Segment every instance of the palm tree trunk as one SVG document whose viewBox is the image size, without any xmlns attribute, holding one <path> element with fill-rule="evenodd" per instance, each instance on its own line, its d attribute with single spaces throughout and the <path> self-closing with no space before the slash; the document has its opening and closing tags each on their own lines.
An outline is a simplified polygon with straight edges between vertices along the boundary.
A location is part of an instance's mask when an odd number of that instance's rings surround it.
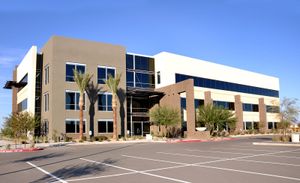
<svg viewBox="0 0 300 183">
<path fill-rule="evenodd" d="M 79 102 L 79 110 L 80 108 L 79 115 L 79 122 L 80 120 L 79 129 L 79 139 L 82 140 L 83 138 L 83 102 L 84 104 L 83 99 L 83 93 L 80 93 Z"/>
<path fill-rule="evenodd" d="M 116 140 L 117 140 L 118 133 L 117 130 L 117 104 L 116 95 L 114 94 L 113 93 L 112 100 L 113 116 L 113 139 Z"/>
</svg>

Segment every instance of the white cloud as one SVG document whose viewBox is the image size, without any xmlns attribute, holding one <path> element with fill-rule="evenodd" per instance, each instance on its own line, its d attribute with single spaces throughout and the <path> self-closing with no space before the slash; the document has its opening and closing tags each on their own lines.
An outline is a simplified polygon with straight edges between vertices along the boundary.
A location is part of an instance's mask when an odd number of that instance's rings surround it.
<svg viewBox="0 0 300 183">
<path fill-rule="evenodd" d="M 16 65 L 20 63 L 22 58 L 25 55 L 26 51 L 27 50 L 16 48 L 0 48 L 0 68 L 14 68 L 15 66 Z"/>
</svg>

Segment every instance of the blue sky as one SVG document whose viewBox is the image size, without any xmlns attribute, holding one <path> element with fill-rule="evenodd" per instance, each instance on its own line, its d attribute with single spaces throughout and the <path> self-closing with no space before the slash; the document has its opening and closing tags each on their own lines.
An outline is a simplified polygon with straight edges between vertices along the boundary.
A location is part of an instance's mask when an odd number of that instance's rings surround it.
<svg viewBox="0 0 300 183">
<path fill-rule="evenodd" d="M 0 125 L 3 117 L 11 112 L 11 91 L 2 89 L 5 81 L 12 79 L 12 69 L 21 59 L 32 45 L 36 45 L 40 48 L 53 35 L 58 35 L 118 44 L 126 46 L 128 52 L 152 55 L 162 51 L 167 51 L 261 73 L 278 77 L 280 78 L 281 90 L 280 97 L 300 98 L 299 72 L 300 64 L 300 0 L 294 0 L 179 0 L 91 0 L 87 1 L 75 0 L 51 0 L 39 1 L 28 0 L 24 1 L 12 0 L 0 0 L 0 20 L 1 24 L 0 35 Z"/>
</svg>

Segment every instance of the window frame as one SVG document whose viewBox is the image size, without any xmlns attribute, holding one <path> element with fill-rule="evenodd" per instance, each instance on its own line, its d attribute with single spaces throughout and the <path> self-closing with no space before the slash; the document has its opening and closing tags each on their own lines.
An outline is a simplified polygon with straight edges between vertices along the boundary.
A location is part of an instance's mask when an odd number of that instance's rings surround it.
<svg viewBox="0 0 300 183">
<path fill-rule="evenodd" d="M 74 79 L 74 73 L 72 77 L 73 77 L 73 81 L 69 81 L 67 80 L 67 76 L 69 77 L 71 77 L 67 75 L 67 65 L 74 65 L 75 66 L 75 70 L 77 70 L 77 66 L 84 66 L 84 74 L 86 71 L 86 64 L 79 63 L 73 62 L 66 62 L 65 65 L 65 81 L 67 82 L 74 83 L 75 82 Z"/>
<path fill-rule="evenodd" d="M 100 92 L 98 93 L 97 102 L 97 107 L 98 111 L 105 112 L 112 112 L 112 110 L 108 110 L 109 109 L 108 100 L 108 96 L 109 94 L 112 98 L 112 93 L 108 92 Z M 99 110 L 99 95 L 105 95 L 105 98 L 106 102 L 104 106 L 105 106 L 105 110 Z M 112 109 L 112 105 L 110 105 L 111 109 Z M 103 108 L 103 105 L 102 106 Z"/>
<path fill-rule="evenodd" d="M 105 82 L 108 78 L 107 70 L 109 69 L 113 69 L 114 71 L 114 77 L 116 77 L 116 72 L 117 74 L 116 69 L 116 67 L 112 67 L 108 66 L 98 65 L 97 68 L 97 84 L 105 84 Z M 106 69 L 105 70 L 105 80 L 103 79 L 99 79 L 99 75 L 98 68 Z M 104 83 L 101 83 L 98 81 L 103 80 Z"/>
<path fill-rule="evenodd" d="M 50 75 L 49 71 L 50 73 L 50 69 L 49 65 L 46 65 L 44 68 L 45 76 L 45 80 L 44 81 L 45 85 L 47 85 L 51 82 L 48 81 L 50 81 L 50 77 L 49 79 Z"/>
<path fill-rule="evenodd" d="M 44 112 L 47 112 L 51 109 L 50 108 L 49 105 L 50 107 L 49 103 L 50 99 L 49 101 L 49 92 L 46 92 L 43 94 L 44 98 Z"/>
<path fill-rule="evenodd" d="M 65 90 L 65 110 L 70 111 L 77 111 L 81 110 L 79 108 L 79 101 L 78 99 L 78 104 L 77 103 L 77 99 L 76 94 L 79 94 L 80 96 L 80 92 L 79 91 L 69 90 Z M 75 100 L 74 98 L 75 103 L 74 106 L 75 105 L 74 109 L 67 109 L 66 105 L 67 107 L 66 99 L 67 95 L 66 94 L 68 93 L 74 93 L 75 95 L 74 94 Z M 84 92 L 83 101 L 84 101 L 83 110 L 84 112 L 86 109 L 86 92 Z M 73 105 L 73 104 L 67 104 L 69 105 Z M 78 105 L 78 109 L 77 110 L 77 105 Z"/>
<path fill-rule="evenodd" d="M 109 127 L 108 129 L 108 123 L 112 123 L 113 125 L 113 119 L 98 119 L 97 124 L 97 130 L 98 134 L 112 134 L 113 133 L 113 129 L 112 132 L 110 132 L 108 131 Z M 105 132 L 99 132 L 99 122 L 105 122 L 105 128 L 106 126 Z"/>
<path fill-rule="evenodd" d="M 65 133 L 68 134 L 79 134 L 80 129 L 78 129 L 77 128 L 77 122 L 79 127 L 80 123 L 79 125 L 80 121 L 79 119 L 70 118 L 66 118 L 65 121 Z M 75 123 L 75 125 L 74 129 L 75 127 L 75 132 L 67 132 L 66 123 L 68 121 L 74 121 Z M 85 127 L 83 133 L 84 134 L 85 134 L 87 130 L 87 126 L 86 119 L 83 119 L 83 123 Z M 78 130 L 78 132 L 76 131 Z"/>
</svg>

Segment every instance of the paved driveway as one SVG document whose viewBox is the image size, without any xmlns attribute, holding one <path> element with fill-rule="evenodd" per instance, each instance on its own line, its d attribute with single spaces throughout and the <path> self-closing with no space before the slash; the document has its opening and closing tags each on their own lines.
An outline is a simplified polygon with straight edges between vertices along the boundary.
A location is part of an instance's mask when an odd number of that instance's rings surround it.
<svg viewBox="0 0 300 183">
<path fill-rule="evenodd" d="M 50 148 L 40 152 L 0 154 L 0 182 L 112 182 L 194 182 L 226 182 L 230 183 L 261 182 L 268 182 L 272 183 L 277 182 L 300 182 L 300 148 L 286 147 L 256 146 L 252 145 L 252 141 L 269 141 L 265 136 L 261 138 L 241 139 L 229 141 L 217 142 L 187 143 L 164 144 L 158 143 L 120 144 L 78 146 L 56 147 Z"/>
</svg>

